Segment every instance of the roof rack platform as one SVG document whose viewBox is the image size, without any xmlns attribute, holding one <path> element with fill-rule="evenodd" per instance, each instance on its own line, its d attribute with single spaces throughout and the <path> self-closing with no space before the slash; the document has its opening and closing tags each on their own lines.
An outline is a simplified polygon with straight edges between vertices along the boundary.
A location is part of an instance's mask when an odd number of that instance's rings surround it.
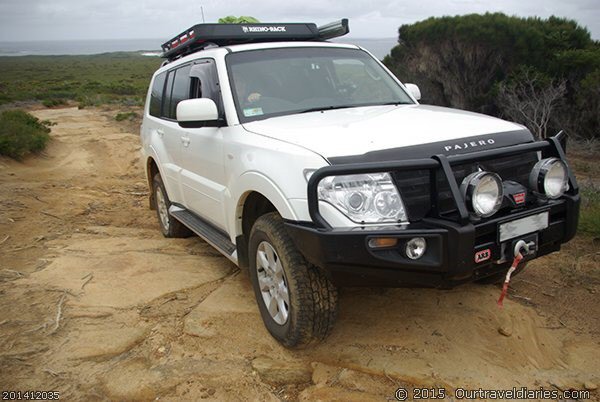
<svg viewBox="0 0 600 402">
<path fill-rule="evenodd" d="M 161 57 L 172 60 L 203 49 L 209 45 L 224 46 L 236 44 L 281 41 L 321 41 L 344 35 L 349 32 L 347 19 L 328 24 L 318 28 L 315 23 L 259 23 L 221 24 L 213 23 L 197 24 L 161 45 L 163 52 Z"/>
</svg>

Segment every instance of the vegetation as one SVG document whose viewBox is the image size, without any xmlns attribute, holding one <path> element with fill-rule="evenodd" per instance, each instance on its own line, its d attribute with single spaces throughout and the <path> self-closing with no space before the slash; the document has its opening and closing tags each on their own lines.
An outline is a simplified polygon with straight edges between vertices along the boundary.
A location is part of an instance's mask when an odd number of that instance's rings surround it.
<svg viewBox="0 0 600 402">
<path fill-rule="evenodd" d="M 582 194 L 582 202 L 580 216 L 580 220 L 578 228 L 580 232 L 584 232 L 593 236 L 600 238 L 600 188 L 593 186 L 582 186 L 581 190 Z"/>
<path fill-rule="evenodd" d="M 491 14 L 433 18 L 399 27 L 399 43 L 383 61 L 404 81 L 417 83 L 423 88 L 424 102 L 460 108 L 510 118 L 528 126 L 532 132 L 542 136 L 564 129 L 571 134 L 584 139 L 600 138 L 600 43 L 591 39 L 589 32 L 574 21 L 555 17 L 549 19 L 512 17 L 499 13 Z"/>
<path fill-rule="evenodd" d="M 109 54 L 69 56 L 42 56 L 0 57 L 0 105 L 11 102 L 36 100 L 41 102 L 48 107 L 58 106 L 69 100 L 79 102 L 81 107 L 110 103 L 118 103 L 128 105 L 142 105 L 153 73 L 160 66 L 162 59 L 144 56 L 134 53 L 107 53 Z"/>
<path fill-rule="evenodd" d="M 51 122 L 40 120 L 28 113 L 20 110 L 8 110 L 0 113 L 0 155 L 8 156 L 17 159 L 21 159 L 29 153 L 36 153 L 42 151 L 45 147 L 50 138 L 49 135 Z"/>
<path fill-rule="evenodd" d="M 122 113 L 118 113 L 115 117 L 115 120 L 119 122 L 127 120 L 131 121 L 135 120 L 138 116 L 138 114 L 134 112 L 120 112 Z"/>
</svg>

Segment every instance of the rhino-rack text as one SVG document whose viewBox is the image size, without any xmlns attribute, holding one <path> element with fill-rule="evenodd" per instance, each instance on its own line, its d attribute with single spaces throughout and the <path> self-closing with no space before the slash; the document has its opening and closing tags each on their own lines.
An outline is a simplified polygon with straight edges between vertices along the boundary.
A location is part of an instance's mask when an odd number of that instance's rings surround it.
<svg viewBox="0 0 600 402">
<path fill-rule="evenodd" d="M 284 26 L 274 26 L 276 27 L 270 26 L 242 26 L 242 28 L 243 32 L 247 33 L 262 32 L 286 32 L 286 27 Z"/>
</svg>

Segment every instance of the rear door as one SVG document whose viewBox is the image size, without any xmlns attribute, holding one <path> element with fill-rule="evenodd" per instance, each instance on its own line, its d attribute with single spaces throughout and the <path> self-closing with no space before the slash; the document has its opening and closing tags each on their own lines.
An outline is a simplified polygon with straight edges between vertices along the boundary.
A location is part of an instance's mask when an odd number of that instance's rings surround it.
<svg viewBox="0 0 600 402">
<path fill-rule="evenodd" d="M 169 116 L 169 106 L 175 75 L 175 71 L 165 71 L 155 76 L 152 86 L 151 93 L 150 102 L 147 115 L 144 124 L 143 131 L 147 142 L 158 159 L 162 178 L 166 188 L 170 200 L 174 202 L 180 202 L 182 199 L 179 182 L 181 150 L 179 138 L 174 135 L 173 131 L 173 124 Z"/>
<path fill-rule="evenodd" d="M 176 120 L 176 106 L 182 100 L 189 98 L 189 87 L 190 83 L 189 74 L 192 64 L 188 64 L 169 71 L 166 80 L 164 100 L 162 106 L 161 112 L 162 130 L 159 134 L 161 137 L 168 156 L 167 160 L 161 160 L 161 165 L 163 166 L 164 174 L 168 176 L 165 180 L 167 187 L 167 191 L 171 201 L 178 203 L 184 203 L 184 199 L 181 186 L 182 156 L 182 136 L 183 130 L 178 124 Z"/>
</svg>

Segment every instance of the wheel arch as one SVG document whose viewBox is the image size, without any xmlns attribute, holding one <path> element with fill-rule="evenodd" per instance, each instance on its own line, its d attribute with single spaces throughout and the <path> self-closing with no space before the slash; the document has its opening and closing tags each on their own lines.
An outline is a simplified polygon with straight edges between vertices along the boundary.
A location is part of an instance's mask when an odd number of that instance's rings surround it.
<svg viewBox="0 0 600 402">
<path fill-rule="evenodd" d="M 273 209 L 265 212 L 277 211 L 283 219 L 296 220 L 297 215 L 279 187 L 274 182 L 264 175 L 257 172 L 247 172 L 239 177 L 236 181 L 236 187 L 232 193 L 236 196 L 232 197 L 237 200 L 235 207 L 235 223 L 231 226 L 236 236 L 244 234 L 244 209 L 253 206 L 259 206 L 267 203 L 271 205 Z"/>
<path fill-rule="evenodd" d="M 153 188 L 153 179 L 156 174 L 160 172 L 158 165 L 152 156 L 149 156 L 146 161 L 146 166 L 145 170 L 149 191 L 149 206 L 151 210 L 156 210 L 156 202 L 154 193 Z"/>
<path fill-rule="evenodd" d="M 240 266 L 248 267 L 248 258 L 247 254 L 249 238 L 252 227 L 258 218 L 263 215 L 270 212 L 278 212 L 281 218 L 295 220 L 296 216 L 291 206 L 277 186 L 264 176 L 254 172 L 250 172 L 240 177 L 240 182 L 244 185 L 237 198 L 237 203 L 235 209 L 235 221 L 233 227 L 235 234 L 235 240 L 238 252 L 238 261 Z"/>
</svg>

